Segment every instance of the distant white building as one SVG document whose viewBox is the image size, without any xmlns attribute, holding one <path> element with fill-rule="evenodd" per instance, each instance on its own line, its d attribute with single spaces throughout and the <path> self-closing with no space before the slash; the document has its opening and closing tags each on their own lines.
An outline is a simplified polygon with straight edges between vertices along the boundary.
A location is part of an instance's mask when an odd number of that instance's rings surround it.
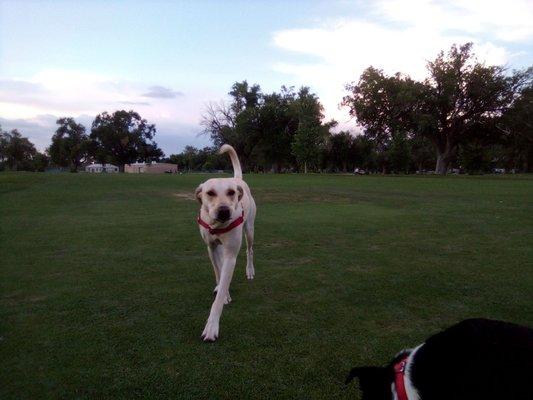
<svg viewBox="0 0 533 400">
<path fill-rule="evenodd" d="M 97 164 L 93 163 L 85 167 L 85 171 L 87 172 L 94 173 L 118 173 L 120 168 L 116 166 L 111 164 Z"/>
<path fill-rule="evenodd" d="M 178 171 L 177 165 L 169 163 L 161 163 L 153 162 L 149 164 L 147 163 L 140 163 L 126 164 L 124 172 L 129 173 L 146 173 L 150 174 L 165 173 L 177 173 Z"/>
</svg>

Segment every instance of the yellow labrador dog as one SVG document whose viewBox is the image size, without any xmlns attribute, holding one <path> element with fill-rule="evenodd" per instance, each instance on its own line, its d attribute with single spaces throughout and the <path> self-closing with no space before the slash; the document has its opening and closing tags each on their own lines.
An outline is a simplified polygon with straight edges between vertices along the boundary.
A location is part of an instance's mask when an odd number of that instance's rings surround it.
<svg viewBox="0 0 533 400">
<path fill-rule="evenodd" d="M 219 322 L 224 304 L 231 303 L 229 289 L 238 253 L 240 249 L 244 230 L 247 246 L 247 258 L 246 275 L 249 280 L 254 279 L 253 251 L 254 229 L 254 222 L 256 214 L 256 206 L 248 185 L 243 181 L 241 166 L 236 152 L 232 146 L 225 144 L 220 149 L 219 154 L 228 153 L 230 157 L 234 171 L 234 178 L 218 178 L 210 179 L 198 186 L 196 190 L 196 197 L 201 205 L 198 220 L 201 235 L 207 246 L 208 253 L 215 273 L 216 285 L 214 291 L 216 295 L 202 336 L 204 341 L 215 341 L 219 334 Z"/>
</svg>

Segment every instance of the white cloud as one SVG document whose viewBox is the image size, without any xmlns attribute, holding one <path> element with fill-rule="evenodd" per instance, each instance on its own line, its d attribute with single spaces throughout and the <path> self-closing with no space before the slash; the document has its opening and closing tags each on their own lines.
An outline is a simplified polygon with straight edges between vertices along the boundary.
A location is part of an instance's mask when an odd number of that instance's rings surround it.
<svg viewBox="0 0 533 400">
<path fill-rule="evenodd" d="M 454 30 L 476 34 L 490 34 L 494 39 L 515 42 L 526 41 L 533 37 L 533 3 L 529 0 L 509 0 L 504 2 L 493 0 L 450 0 L 446 1 L 424 0 L 413 0 L 409 1 L 395 0 L 381 0 L 376 3 L 375 14 L 393 22 L 402 22 L 410 25 L 443 32 Z"/>
<path fill-rule="evenodd" d="M 0 123 L 3 129 L 11 129 L 18 128 L 42 150 L 48 146 L 51 137 L 56 128 L 55 119 L 64 116 L 71 116 L 83 123 L 89 130 L 93 117 L 104 111 L 112 112 L 118 109 L 133 109 L 151 123 L 155 123 L 158 130 L 155 140 L 161 139 L 163 150 L 167 153 L 176 152 L 187 143 L 202 146 L 208 142 L 205 137 L 197 137 L 197 133 L 201 130 L 198 125 L 203 104 L 214 94 L 197 91 L 186 95 L 165 86 L 151 85 L 117 79 L 111 76 L 105 76 L 84 71 L 49 69 L 40 72 L 28 78 L 0 78 Z"/>
<path fill-rule="evenodd" d="M 311 84 L 313 89 L 317 91 L 326 109 L 327 117 L 335 118 L 345 125 L 349 119 L 347 111 L 337 109 L 344 94 L 344 84 L 358 79 L 362 71 L 370 65 L 380 68 L 389 73 L 400 71 L 422 80 L 426 75 L 426 62 L 435 58 L 439 51 L 448 49 L 453 43 L 462 44 L 469 41 L 474 42 L 476 54 L 480 60 L 490 64 L 506 64 L 514 55 L 501 43 L 507 41 L 523 42 L 533 37 L 533 1 L 511 0 L 505 2 L 454 0 L 447 2 L 424 0 L 405 1 L 397 0 L 380 0 L 372 3 L 364 16 L 327 22 L 320 26 L 307 29 L 292 29 L 275 32 L 272 39 L 276 47 L 292 52 L 315 56 L 318 61 L 304 63 L 278 62 L 273 65 L 274 70 L 295 76 L 299 84 Z"/>
<path fill-rule="evenodd" d="M 108 76 L 104 76 L 84 71 L 68 70 L 43 70 L 29 78 L 23 79 L 12 78 L 0 80 L 0 100 L 3 104 L 0 115 L 7 118 L 31 118 L 41 114 L 64 114 L 68 115 L 91 114 L 95 115 L 105 110 L 111 111 L 122 108 L 124 104 L 135 105 L 137 110 L 146 118 L 157 118 L 168 115 L 179 114 L 179 110 L 183 108 L 182 104 L 178 105 L 179 99 L 178 92 L 159 86 L 148 86 L 135 82 L 124 81 Z M 153 97 L 148 103 L 145 96 L 146 92 L 152 93 L 155 88 L 166 90 L 166 96 Z M 190 114 L 184 112 L 181 117 L 188 118 Z"/>
</svg>

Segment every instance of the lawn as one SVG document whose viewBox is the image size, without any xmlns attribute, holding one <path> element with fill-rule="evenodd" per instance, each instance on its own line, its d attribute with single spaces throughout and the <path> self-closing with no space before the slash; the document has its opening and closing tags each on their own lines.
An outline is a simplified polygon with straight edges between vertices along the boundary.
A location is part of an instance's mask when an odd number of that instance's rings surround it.
<svg viewBox="0 0 533 400">
<path fill-rule="evenodd" d="M 364 177 L 333 175 L 246 175 L 258 206 L 255 253 L 256 280 L 245 280 L 245 251 L 241 251 L 231 287 L 233 302 L 223 310 L 219 341 L 207 345 L 199 339 L 212 302 L 214 276 L 195 221 L 198 206 L 191 193 L 208 175 L 113 175 L 0 173 L 0 399 L 155 398 L 358 399 L 357 384 L 346 388 L 342 382 L 351 366 L 385 363 L 398 350 L 417 344 L 425 337 L 463 318 L 481 316 L 533 325 L 533 176 L 433 177 Z"/>
</svg>

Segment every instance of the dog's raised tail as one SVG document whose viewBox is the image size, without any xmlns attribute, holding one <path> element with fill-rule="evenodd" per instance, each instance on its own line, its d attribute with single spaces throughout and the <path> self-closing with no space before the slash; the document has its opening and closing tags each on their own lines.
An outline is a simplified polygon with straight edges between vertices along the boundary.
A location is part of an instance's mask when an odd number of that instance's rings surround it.
<svg viewBox="0 0 533 400">
<path fill-rule="evenodd" d="M 225 144 L 219 149 L 219 154 L 229 153 L 229 156 L 231 160 L 234 172 L 234 177 L 242 179 L 242 171 L 239 159 L 235 150 L 231 145 Z"/>
</svg>

